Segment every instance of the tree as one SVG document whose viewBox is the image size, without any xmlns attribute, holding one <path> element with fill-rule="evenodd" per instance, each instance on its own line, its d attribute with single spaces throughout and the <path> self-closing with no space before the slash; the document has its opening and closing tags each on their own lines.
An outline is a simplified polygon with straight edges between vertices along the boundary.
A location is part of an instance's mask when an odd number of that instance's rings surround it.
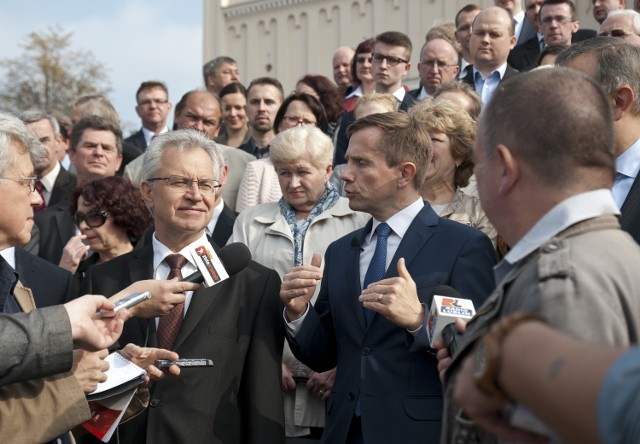
<svg viewBox="0 0 640 444">
<path fill-rule="evenodd" d="M 0 81 L 0 109 L 11 112 L 19 112 L 32 108 L 37 108 L 52 112 L 56 111 L 68 114 L 73 101 L 82 95 L 93 94 L 107 94 L 110 90 L 110 83 L 104 66 L 98 62 L 90 51 L 73 50 L 71 47 L 72 33 L 65 33 L 61 27 L 55 26 L 42 33 L 32 32 L 26 36 L 26 43 L 22 45 L 24 53 L 18 58 L 0 60 L 0 67 L 4 72 Z"/>
</svg>

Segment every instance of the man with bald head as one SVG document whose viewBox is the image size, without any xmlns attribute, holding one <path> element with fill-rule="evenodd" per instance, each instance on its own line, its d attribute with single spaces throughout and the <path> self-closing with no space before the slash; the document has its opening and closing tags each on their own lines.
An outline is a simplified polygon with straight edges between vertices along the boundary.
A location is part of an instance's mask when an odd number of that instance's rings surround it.
<svg viewBox="0 0 640 444">
<path fill-rule="evenodd" d="M 185 129 L 192 128 L 204 133 L 212 140 L 217 136 L 222 122 L 221 113 L 221 106 L 219 98 L 210 92 L 193 90 L 186 93 L 175 106 L 174 129 Z M 256 158 L 245 152 L 225 145 L 217 144 L 219 149 L 223 156 L 225 165 L 228 169 L 225 183 L 222 187 L 222 198 L 227 205 L 234 209 L 240 183 L 246 164 Z M 143 157 L 139 157 L 130 163 L 125 169 L 124 177 L 128 178 L 134 185 L 139 186 L 141 181 Z"/>
<path fill-rule="evenodd" d="M 637 47 L 640 47 L 640 13 L 633 10 L 617 10 L 611 12 L 600 26 L 598 33 L 599 36 L 612 37 L 616 37 L 624 39 L 630 44 Z"/>
<path fill-rule="evenodd" d="M 593 8 L 593 15 L 597 22 L 602 24 L 607 17 L 610 12 L 617 10 L 622 10 L 626 8 L 626 0 L 592 0 Z"/>
<path fill-rule="evenodd" d="M 443 443 L 493 443 L 498 439 L 469 420 L 452 397 L 461 363 L 488 330 L 497 322 L 514 313 L 535 313 L 555 328 L 595 345 L 608 346 L 627 346 L 638 341 L 640 322 L 640 280 L 637 272 L 640 250 L 630 236 L 622 231 L 616 215 L 618 211 L 610 190 L 614 177 L 614 133 L 611 100 L 593 80 L 581 73 L 563 68 L 533 70 L 502 84 L 488 105 L 483 109 L 473 154 L 479 194 L 483 208 L 492 223 L 512 249 L 494 269 L 497 287 L 474 318 L 468 323 L 447 369 L 443 349 L 439 355 L 444 372 L 445 398 Z M 477 386 L 490 395 L 503 393 L 494 372 L 500 367 L 501 356 L 488 344 L 476 356 Z M 505 417 L 486 417 L 497 428 L 509 420 Z M 521 434 L 513 434 L 509 442 L 525 442 Z M 506 334 L 517 322 L 499 331 Z"/>
<path fill-rule="evenodd" d="M 355 52 L 352 48 L 344 46 L 336 49 L 333 56 L 332 63 L 334 81 L 343 93 L 351 86 L 352 82 L 351 65 Z"/>
<path fill-rule="evenodd" d="M 447 40 L 436 38 L 425 43 L 422 48 L 418 65 L 418 70 L 421 81 L 422 87 L 408 92 L 418 100 L 422 100 L 433 95 L 436 89 L 443 84 L 455 79 L 459 71 L 458 60 L 458 54 L 454 47 Z"/>
<path fill-rule="evenodd" d="M 508 12 L 500 7 L 490 7 L 481 11 L 476 17 L 472 26 L 472 34 L 470 40 L 470 49 L 474 62 L 473 75 L 465 77 L 464 81 L 472 85 L 481 97 L 484 104 L 488 103 L 494 91 L 501 82 L 519 73 L 507 64 L 507 59 L 510 51 L 515 46 L 516 40 L 514 33 L 514 24 Z"/>
</svg>

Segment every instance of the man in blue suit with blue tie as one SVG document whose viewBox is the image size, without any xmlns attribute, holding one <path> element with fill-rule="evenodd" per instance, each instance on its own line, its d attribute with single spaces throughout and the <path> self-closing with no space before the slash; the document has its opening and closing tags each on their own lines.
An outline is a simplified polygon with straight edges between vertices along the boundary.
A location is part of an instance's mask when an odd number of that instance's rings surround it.
<svg viewBox="0 0 640 444">
<path fill-rule="evenodd" d="M 426 329 L 426 317 L 436 286 L 451 286 L 479 307 L 494 287 L 492 267 L 495 262 L 495 254 L 489 239 L 476 229 L 451 221 L 439 218 L 418 193 L 432 156 L 429 134 L 413 117 L 404 113 L 387 113 L 368 116 L 355 122 L 350 129 L 351 137 L 346 155 L 347 163 L 341 177 L 346 183 L 345 190 L 352 209 L 370 213 L 373 219 L 364 227 L 332 243 L 325 254 L 324 269 L 321 273 L 321 257 L 315 256 L 311 264 L 293 268 L 284 278 L 281 289 L 288 340 L 295 355 L 316 371 L 325 371 L 337 366 L 337 373 L 327 402 L 326 423 L 323 439 L 324 443 L 434 443 L 439 442 L 442 411 L 442 395 L 436 361 L 430 351 Z M 309 302 L 319 279 L 322 283 L 316 304 L 312 307 Z M 416 285 L 417 294 L 398 290 L 405 285 Z M 319 397 L 325 388 L 319 388 Z"/>
</svg>

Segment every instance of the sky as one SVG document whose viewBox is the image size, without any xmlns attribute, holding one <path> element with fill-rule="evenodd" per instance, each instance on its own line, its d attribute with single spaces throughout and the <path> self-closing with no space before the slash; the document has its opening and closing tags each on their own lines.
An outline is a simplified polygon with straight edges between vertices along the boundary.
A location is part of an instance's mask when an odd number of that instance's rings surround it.
<svg viewBox="0 0 640 444">
<path fill-rule="evenodd" d="M 59 25 L 64 31 L 73 33 L 71 48 L 75 50 L 90 50 L 94 55 L 96 60 L 106 66 L 112 89 L 108 96 L 121 116 L 125 136 L 139 128 L 141 122 L 135 112 L 135 93 L 142 80 L 162 80 L 168 87 L 171 102 L 175 104 L 184 93 L 191 89 L 202 87 L 202 21 L 203 9 L 202 0 L 159 1 L 143 0 L 128 1 L 124 0 L 97 1 L 89 0 L 28 0 L 23 2 L 0 0 L 0 60 L 19 56 L 23 51 L 21 46 L 30 32 L 45 32 L 48 27 Z"/>
</svg>

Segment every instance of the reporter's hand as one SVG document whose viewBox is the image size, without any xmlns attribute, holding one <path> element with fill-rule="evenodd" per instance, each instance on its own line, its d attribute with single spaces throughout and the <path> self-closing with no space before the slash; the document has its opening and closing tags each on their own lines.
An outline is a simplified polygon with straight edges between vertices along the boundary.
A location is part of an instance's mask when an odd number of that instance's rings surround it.
<svg viewBox="0 0 640 444">
<path fill-rule="evenodd" d="M 180 374 L 180 367 L 174 364 L 163 371 L 155 366 L 155 362 L 160 359 L 164 359 L 172 361 L 179 359 L 179 355 L 172 351 L 164 349 L 148 347 L 141 347 L 129 342 L 123 349 L 119 351 L 122 355 L 140 367 L 146 370 L 148 374 L 145 378 L 145 382 L 162 380 L 165 376 L 165 372 L 176 377 Z"/>
<path fill-rule="evenodd" d="M 59 263 L 59 266 L 67 270 L 73 274 L 76 272 L 81 261 L 86 258 L 90 248 L 82 242 L 87 236 L 82 234 L 71 237 L 63 249 L 62 256 Z"/>
<path fill-rule="evenodd" d="M 71 326 L 72 336 L 75 348 L 78 348 L 89 351 L 96 351 L 108 348 L 116 342 L 122 332 L 124 321 L 128 314 L 126 309 L 120 310 L 115 316 L 102 314 L 99 310 L 112 311 L 115 307 L 114 302 L 107 300 L 104 296 L 94 295 L 86 295 L 75 299 L 63 305 L 67 312 Z"/>
<path fill-rule="evenodd" d="M 147 291 L 151 294 L 151 298 L 129 309 L 129 315 L 127 319 L 132 317 L 151 318 L 164 315 L 170 312 L 175 306 L 184 302 L 186 298 L 186 292 L 199 290 L 200 285 L 188 282 L 181 282 L 176 279 L 172 280 L 148 280 L 138 281 L 111 297 L 110 300 L 115 301 L 133 293 Z"/>
<path fill-rule="evenodd" d="M 447 370 L 451 363 L 452 358 L 449 354 L 448 350 L 445 348 L 442 340 L 438 340 L 434 342 L 434 348 L 438 350 L 436 355 L 438 362 L 438 366 L 437 366 L 441 383 L 444 384 L 444 376 Z M 457 318 L 455 324 L 458 333 L 463 334 L 466 330 L 466 321 L 460 318 Z"/>
<path fill-rule="evenodd" d="M 283 278 L 280 293 L 280 297 L 285 307 L 285 313 L 288 320 L 293 321 L 300 318 L 304 314 L 309 302 L 314 294 L 318 281 L 322 279 L 322 273 L 321 269 L 322 261 L 322 257 L 320 253 L 314 253 L 312 260 L 310 265 L 304 265 L 292 268 Z"/>
<path fill-rule="evenodd" d="M 107 349 L 96 352 L 87 352 L 79 349 L 73 350 L 73 362 L 71 371 L 81 387 L 84 393 L 88 394 L 96 390 L 98 383 L 106 381 L 107 377 L 106 372 L 109 368 L 109 364 L 104 360 L 108 355 Z"/>
</svg>

